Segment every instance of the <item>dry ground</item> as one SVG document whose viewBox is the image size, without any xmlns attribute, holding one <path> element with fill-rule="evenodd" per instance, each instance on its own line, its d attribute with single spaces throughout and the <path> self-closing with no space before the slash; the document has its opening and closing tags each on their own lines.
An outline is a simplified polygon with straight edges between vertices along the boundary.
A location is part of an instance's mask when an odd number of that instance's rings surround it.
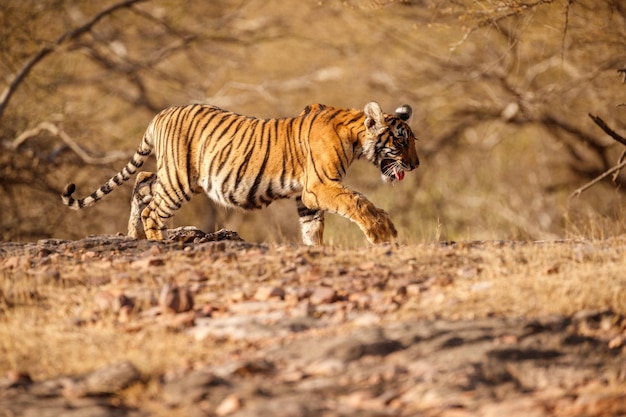
<svg viewBox="0 0 626 417">
<path fill-rule="evenodd" d="M 269 246 L 230 241 L 191 243 L 133 241 L 120 236 L 99 236 L 77 241 L 46 240 L 31 244 L 0 243 L 0 415 L 141 416 L 147 415 L 224 416 L 385 416 L 410 415 L 443 416 L 503 415 L 626 416 L 626 238 L 599 241 L 491 242 L 310 248 L 284 245 Z"/>
</svg>

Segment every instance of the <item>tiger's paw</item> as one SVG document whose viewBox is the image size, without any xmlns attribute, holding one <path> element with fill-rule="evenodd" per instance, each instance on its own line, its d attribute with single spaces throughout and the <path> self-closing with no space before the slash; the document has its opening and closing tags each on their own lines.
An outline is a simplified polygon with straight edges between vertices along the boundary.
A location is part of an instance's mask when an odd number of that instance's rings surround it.
<svg viewBox="0 0 626 417">
<path fill-rule="evenodd" d="M 379 209 L 375 220 L 371 226 L 365 231 L 365 233 L 369 241 L 374 244 L 390 242 L 393 238 L 397 237 L 397 231 L 388 214 L 388 213 L 381 209 Z"/>
</svg>

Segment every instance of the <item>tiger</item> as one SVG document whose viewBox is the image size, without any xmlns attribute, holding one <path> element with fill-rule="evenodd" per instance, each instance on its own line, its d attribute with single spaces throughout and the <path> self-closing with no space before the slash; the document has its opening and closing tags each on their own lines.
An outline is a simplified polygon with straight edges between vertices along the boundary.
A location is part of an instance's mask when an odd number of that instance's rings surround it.
<svg viewBox="0 0 626 417">
<path fill-rule="evenodd" d="M 262 119 L 238 114 L 207 104 L 195 104 L 169 107 L 157 114 L 149 124 L 138 148 L 125 167 L 87 197 L 78 200 L 73 197 L 76 188 L 73 183 L 67 184 L 61 195 L 64 204 L 75 210 L 91 206 L 128 180 L 136 173 L 153 152 L 157 162 L 156 173 L 142 173 L 145 185 L 138 181 L 135 188 L 143 186 L 148 193 L 140 196 L 128 225 L 134 223 L 138 236 L 153 240 L 166 240 L 168 221 L 181 206 L 195 194 L 204 191 L 209 198 L 224 206 L 246 210 L 264 207 L 277 199 L 295 198 L 303 244 L 308 245 L 323 245 L 324 212 L 336 213 L 356 223 L 371 244 L 390 242 L 397 237 L 397 231 L 387 212 L 377 207 L 362 194 L 347 187 L 342 181 L 354 160 L 364 158 L 380 170 L 382 180 L 387 183 L 402 181 L 406 172 L 416 169 L 420 164 L 416 147 L 416 138 L 408 124 L 413 111 L 410 105 L 402 105 L 392 114 L 386 114 L 377 102 L 371 101 L 361 109 L 338 108 L 321 104 L 309 105 L 296 117 Z M 137 226 L 137 212 L 140 207 L 143 232 Z"/>
</svg>

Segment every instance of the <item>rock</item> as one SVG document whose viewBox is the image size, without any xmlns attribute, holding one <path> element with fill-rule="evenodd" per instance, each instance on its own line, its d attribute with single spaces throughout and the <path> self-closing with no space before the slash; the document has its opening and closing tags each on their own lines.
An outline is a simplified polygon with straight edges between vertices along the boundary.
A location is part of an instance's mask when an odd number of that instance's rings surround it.
<svg viewBox="0 0 626 417">
<path fill-rule="evenodd" d="M 165 264 L 164 258 L 161 255 L 146 257 L 133 261 L 131 265 L 134 268 L 140 271 L 148 272 L 152 268 L 156 266 L 161 266 Z"/>
<path fill-rule="evenodd" d="M 33 380 L 28 373 L 14 370 L 10 370 L 6 372 L 6 377 L 0 379 L 0 389 L 7 389 L 11 388 L 24 387 L 32 384 Z"/>
<path fill-rule="evenodd" d="M 185 404 L 193 404 L 198 402 L 205 398 L 208 394 L 210 389 L 215 387 L 228 385 L 227 381 L 206 370 L 195 370 L 177 378 L 165 382 L 162 389 L 163 395 L 163 400 L 170 406 L 177 406 Z"/>
<path fill-rule="evenodd" d="M 403 349 L 403 345 L 399 342 L 394 340 L 389 340 L 380 335 L 371 336 L 367 335 L 363 339 L 351 337 L 339 340 L 341 341 L 327 349 L 326 356 L 338 358 L 344 361 L 349 362 L 359 359 L 365 355 L 380 356 L 385 356 L 393 352 Z"/>
<path fill-rule="evenodd" d="M 106 395 L 114 394 L 123 389 L 139 381 L 141 376 L 136 367 L 131 363 L 127 361 L 123 361 L 96 370 L 86 375 L 82 382 L 87 395 Z"/>
<path fill-rule="evenodd" d="M 97 311 L 105 312 L 109 311 L 115 313 L 119 313 L 122 308 L 127 308 L 132 309 L 134 306 L 134 301 L 123 293 L 119 291 L 101 291 L 96 293 L 93 300 Z"/>
<path fill-rule="evenodd" d="M 355 326 L 368 327 L 379 325 L 381 321 L 381 317 L 379 314 L 371 313 L 364 313 L 353 316 L 349 317 L 352 321 Z"/>
<path fill-rule="evenodd" d="M 227 240 L 234 241 L 243 242 L 243 240 L 236 232 L 223 229 L 212 233 L 206 233 L 194 226 L 183 226 L 173 229 L 168 229 L 168 238 L 170 241 L 182 243 L 202 243 Z"/>
<path fill-rule="evenodd" d="M 217 407 L 215 410 L 215 414 L 218 416 L 226 416 L 232 414 L 240 409 L 242 405 L 242 399 L 235 394 L 231 394 L 225 398 Z"/>
<path fill-rule="evenodd" d="M 187 287 L 179 287 L 178 285 L 169 283 L 163 286 L 159 294 L 159 305 L 162 313 L 173 313 L 175 314 L 190 311 L 193 307 L 194 304 L 192 295 L 190 291 Z"/>
<path fill-rule="evenodd" d="M 311 304 L 315 305 L 331 303 L 337 300 L 337 294 L 334 289 L 327 287 L 319 287 L 313 291 L 309 298 Z"/>
<path fill-rule="evenodd" d="M 131 363 L 127 361 L 123 361 L 100 368 L 81 376 L 64 378 L 59 381 L 64 396 L 70 398 L 75 398 L 89 396 L 96 396 L 111 395 L 139 381 L 141 376 L 136 367 Z"/>
<path fill-rule="evenodd" d="M 282 288 L 278 287 L 266 286 L 261 286 L 256 291 L 253 298 L 260 301 L 266 301 L 272 298 L 276 298 L 283 299 L 285 296 L 285 292 Z"/>
<path fill-rule="evenodd" d="M 480 412 L 478 414 L 484 417 L 520 416 L 529 417 L 548 417 L 545 408 L 537 399 L 530 397 L 518 397 L 516 398 L 509 398 L 505 401 L 489 403 L 480 408 Z"/>
<path fill-rule="evenodd" d="M 254 341 L 277 336 L 282 333 L 286 333 L 285 330 L 269 325 L 262 324 L 255 316 L 235 316 L 233 317 L 207 318 L 200 318 L 196 319 L 196 325 L 187 331 L 197 340 L 200 341 L 210 337 L 220 340 L 239 340 Z"/>
<path fill-rule="evenodd" d="M 21 262 L 25 261 L 25 257 L 16 256 L 13 256 L 6 258 L 3 263 L 3 268 L 8 269 L 13 269 L 17 268 L 20 264 Z"/>
<path fill-rule="evenodd" d="M 317 376 L 327 376 L 339 374 L 345 370 L 347 365 L 345 361 L 341 359 L 335 358 L 326 358 L 314 362 L 307 366 L 304 370 L 307 374 Z"/>
</svg>

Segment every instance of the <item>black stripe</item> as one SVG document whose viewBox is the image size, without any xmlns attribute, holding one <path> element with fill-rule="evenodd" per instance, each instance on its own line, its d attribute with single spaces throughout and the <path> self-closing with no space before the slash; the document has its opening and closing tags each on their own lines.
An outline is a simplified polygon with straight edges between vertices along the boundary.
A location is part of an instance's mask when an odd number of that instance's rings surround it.
<svg viewBox="0 0 626 417">
<path fill-rule="evenodd" d="M 263 132 L 267 124 L 267 120 L 263 120 L 256 124 L 254 128 L 250 134 L 250 140 L 244 141 L 245 143 L 243 162 L 239 167 L 236 174 L 235 184 L 235 188 L 237 188 L 246 172 L 248 164 L 254 152 L 257 147 L 255 142 L 263 140 Z M 261 129 L 261 135 L 255 134 L 260 125 Z M 239 149 L 240 145 L 236 148 Z"/>
<path fill-rule="evenodd" d="M 210 171 L 213 171 L 213 165 L 216 165 L 216 171 L 213 175 L 218 175 L 223 169 L 227 169 L 231 168 L 227 166 L 226 161 L 231 151 L 233 144 L 233 140 L 230 140 L 221 148 L 218 154 L 213 158 L 211 158 L 211 166 L 209 169 L 209 175 L 212 175 Z"/>
<path fill-rule="evenodd" d="M 327 117 L 327 121 L 331 121 L 332 120 L 339 115 L 344 113 L 346 112 L 345 109 L 337 109 L 329 115 Z"/>
<path fill-rule="evenodd" d="M 203 118 L 203 114 L 209 111 L 208 107 L 201 105 L 194 105 L 191 110 L 197 110 L 191 115 L 191 120 L 189 132 L 189 136 L 193 138 L 197 136 L 197 131 L 200 130 L 199 125 Z"/>
<path fill-rule="evenodd" d="M 232 204 L 236 206 L 238 205 L 238 202 L 235 200 L 233 195 L 228 193 L 228 183 L 230 179 L 232 172 L 233 171 L 229 171 L 226 176 L 226 177 L 222 183 L 221 192 L 221 193 L 225 198 L 227 197 L 231 203 Z"/>
<path fill-rule="evenodd" d="M 174 115 L 179 113 L 181 108 L 177 107 L 173 107 L 171 112 L 164 114 L 162 118 L 158 119 L 157 121 L 160 125 L 163 121 L 165 126 L 161 129 L 159 126 L 155 126 L 156 134 L 157 136 L 155 140 L 161 137 L 165 134 L 167 139 L 169 135 L 170 130 L 172 130 L 172 126 L 176 124 L 176 118 L 179 117 Z"/>
<path fill-rule="evenodd" d="M 217 140 L 221 138 L 218 134 L 216 137 L 215 133 L 227 120 L 232 119 L 237 117 L 223 112 L 221 113 L 215 113 L 205 125 L 202 130 L 203 133 L 207 139 L 211 139 L 215 138 Z M 207 134 L 208 125 L 216 116 L 220 116 L 220 118 L 217 122 Z"/>
<path fill-rule="evenodd" d="M 355 123 L 361 119 L 363 118 L 363 114 L 357 114 L 356 116 L 351 119 L 344 122 L 343 124 L 347 126 L 349 126 Z M 363 125 L 365 124 L 361 123 L 362 126 L 365 126 Z"/>
<path fill-rule="evenodd" d="M 161 189 L 162 189 L 162 193 L 160 194 L 161 198 L 161 200 L 166 202 L 167 203 L 168 203 L 168 201 L 170 206 L 174 205 L 175 206 L 180 199 L 178 195 L 177 194 L 175 189 L 173 190 L 175 193 L 175 198 L 173 198 L 168 189 L 169 188 L 173 188 L 171 181 L 169 178 L 169 170 L 168 172 L 168 180 L 171 187 L 166 187 L 163 183 Z M 166 201 L 166 197 L 167 197 L 167 201 Z"/>
<path fill-rule="evenodd" d="M 190 135 L 190 128 L 193 123 L 195 114 L 194 111 L 200 108 L 196 105 L 192 105 L 185 108 L 179 123 L 179 136 L 177 146 L 172 150 L 175 152 L 174 156 L 177 162 L 175 171 L 177 184 L 175 188 L 180 201 L 184 200 L 188 201 L 192 198 L 186 191 L 189 186 L 190 181 L 188 160 L 190 153 L 189 143 L 193 143 L 193 139 Z"/>
<path fill-rule="evenodd" d="M 337 181 L 335 182 L 341 181 L 341 177 L 334 177 L 330 175 L 334 175 L 338 174 L 336 172 L 334 173 L 329 172 L 325 169 L 327 168 L 323 166 L 322 171 L 324 174 L 326 179 L 333 181 Z M 317 174 L 317 168 L 314 163 L 314 167 Z"/>
<path fill-rule="evenodd" d="M 109 185 L 109 181 L 108 181 L 100 187 L 100 191 L 101 191 L 105 194 L 109 194 L 112 190 L 111 186 Z"/>
<path fill-rule="evenodd" d="M 101 189 L 100 187 L 99 189 L 93 192 L 89 195 L 89 199 L 90 198 L 97 201 L 100 198 L 98 192 L 102 190 Z M 86 199 L 87 200 L 86 198 L 84 199 L 78 200 L 82 203 L 84 203 Z"/>
<path fill-rule="evenodd" d="M 270 130 L 268 138 L 265 135 L 265 125 L 261 136 L 267 143 L 265 150 L 265 156 L 259 171 L 251 188 L 248 195 L 247 200 L 250 205 L 256 205 L 256 194 L 258 190 L 260 184 L 268 161 L 270 156 L 271 148 L 271 141 L 272 133 L 277 133 Z M 261 199 L 266 205 L 270 203 L 266 202 L 261 196 Z"/>
<path fill-rule="evenodd" d="M 211 112 L 207 114 L 206 120 L 201 129 L 201 133 L 200 133 L 202 140 L 200 140 L 198 144 L 199 148 L 198 153 L 197 163 L 200 168 L 207 159 L 206 154 L 211 150 L 209 143 L 213 137 L 212 135 L 213 131 L 207 133 L 209 126 L 215 118 L 224 114 L 221 110 L 213 107 L 210 107 Z"/>
<path fill-rule="evenodd" d="M 202 106 L 197 105 L 193 109 L 198 110 L 191 115 L 191 120 L 190 127 L 188 130 L 188 137 L 186 153 L 186 173 L 188 185 L 193 189 L 194 188 L 191 184 L 192 178 L 192 168 L 193 164 L 192 157 L 193 154 L 192 149 L 195 144 L 200 142 L 198 138 L 196 138 L 198 127 L 200 123 L 201 118 L 201 113 L 207 109 Z M 187 193 L 184 193 L 188 202 L 191 198 L 191 196 L 187 195 Z"/>
<path fill-rule="evenodd" d="M 230 169 L 226 162 L 232 151 L 234 141 L 240 137 L 242 133 L 246 134 L 250 124 L 247 118 L 240 116 L 235 116 L 235 118 L 224 131 L 221 139 L 221 143 L 225 143 L 215 157 L 209 159 L 217 163 L 216 175 L 220 173 L 224 169 Z M 230 129 L 234 124 L 233 132 L 230 138 L 226 137 L 226 134 L 232 129 Z M 245 130 L 241 131 L 241 126 L 245 124 L 246 126 Z M 240 139 L 238 143 L 242 142 Z"/>
<path fill-rule="evenodd" d="M 316 216 L 319 212 L 321 210 L 317 209 L 311 209 L 303 205 L 303 206 L 297 208 L 297 212 L 299 217 L 301 218 L 306 217 L 312 217 Z"/>
<path fill-rule="evenodd" d="M 320 113 L 317 113 L 312 115 L 311 119 L 307 133 L 307 138 L 309 138 L 310 137 L 310 133 L 312 129 L 314 123 L 319 114 Z M 324 179 L 318 170 L 316 164 L 313 160 L 313 168 L 315 173 L 317 177 L 320 182 L 324 182 Z M 313 154 L 311 157 L 313 158 Z"/>
<path fill-rule="evenodd" d="M 140 168 L 143 164 L 143 160 L 135 160 L 135 155 L 132 156 L 134 157 L 130 160 L 130 164 L 131 164 L 137 168 Z"/>
<path fill-rule="evenodd" d="M 340 145 L 344 155 L 344 158 L 342 158 L 342 156 L 335 147 L 335 150 L 336 156 L 340 164 L 341 168 L 342 174 L 345 175 L 347 168 L 344 163 L 345 153 L 344 149 L 343 151 L 343 146 L 341 146 L 341 144 L 338 145 L 339 147 Z"/>
<path fill-rule="evenodd" d="M 269 131 L 268 142 L 272 142 L 272 139 L 277 145 L 279 142 L 279 126 L 280 120 L 278 119 L 273 119 L 273 123 L 269 127 Z"/>
<path fill-rule="evenodd" d="M 186 108 L 179 108 L 175 115 L 169 120 L 173 123 L 168 123 L 167 134 L 164 139 L 166 142 L 164 145 L 168 144 L 167 139 L 170 139 L 169 144 L 171 146 L 164 146 L 165 155 L 163 155 L 162 163 L 167 163 L 165 170 L 167 182 L 170 186 L 170 190 L 169 191 L 165 185 L 162 187 L 172 206 L 175 205 L 184 198 L 180 196 L 177 190 L 180 188 L 180 182 L 178 178 L 178 160 L 176 151 L 179 145 L 181 138 L 181 126 L 184 120 L 184 115 Z M 170 191 L 174 192 L 175 198 L 172 198 Z"/>
<path fill-rule="evenodd" d="M 288 162 L 290 162 L 292 167 L 296 164 L 295 157 L 291 153 L 291 144 L 295 139 L 293 133 L 293 124 L 296 119 L 293 118 L 283 120 L 283 127 L 285 136 L 282 142 L 282 154 L 280 155 L 282 158 L 282 168 L 280 178 L 280 187 L 283 191 L 286 187 Z"/>
</svg>

